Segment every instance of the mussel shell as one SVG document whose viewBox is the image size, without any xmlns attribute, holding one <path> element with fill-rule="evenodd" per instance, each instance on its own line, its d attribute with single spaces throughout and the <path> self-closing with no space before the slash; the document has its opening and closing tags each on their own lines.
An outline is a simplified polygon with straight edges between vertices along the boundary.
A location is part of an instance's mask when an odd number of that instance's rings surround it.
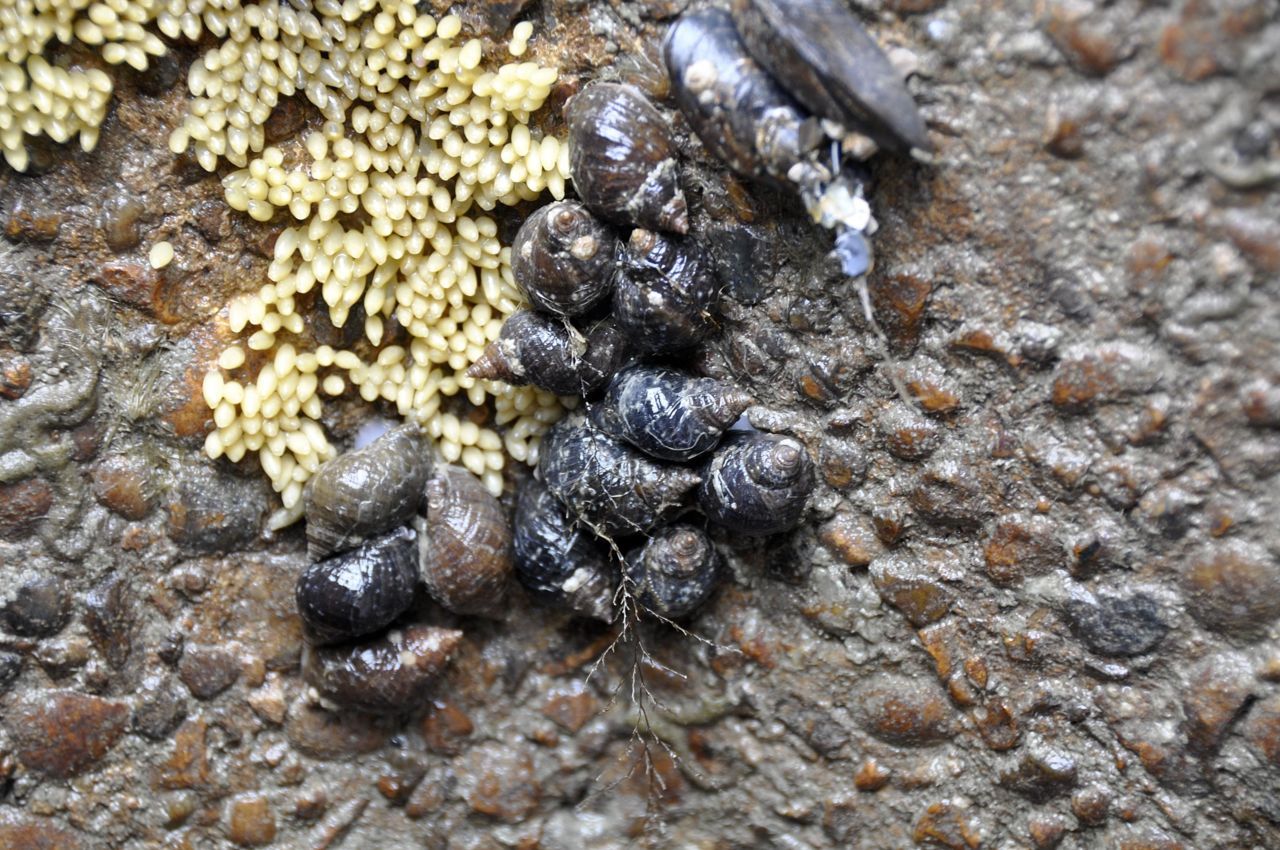
<svg viewBox="0 0 1280 850">
<path fill-rule="evenodd" d="M 700 481 L 698 474 L 690 469 L 668 465 L 650 459 L 635 449 L 610 437 L 578 415 L 571 415 L 552 427 L 543 440 L 538 468 L 541 479 L 566 508 L 570 517 L 584 523 L 599 535 L 623 535 L 647 532 L 680 508 L 686 496 Z"/>
<path fill-rule="evenodd" d="M 598 322 L 584 338 L 571 332 L 565 321 L 532 311 L 520 311 L 506 320 L 497 340 L 490 344 L 468 371 L 471 377 L 499 380 L 516 385 L 531 384 L 560 395 L 591 395 L 603 386 L 622 364 L 628 351 L 627 339 L 611 321 Z"/>
<path fill-rule="evenodd" d="M 615 260 L 619 240 L 609 227 L 594 217 L 582 204 L 567 200 L 547 205 L 535 211 L 523 222 L 512 243 L 511 268 L 517 286 L 535 308 L 558 316 L 575 317 L 588 312 L 606 300 L 612 294 Z"/>
<path fill-rule="evenodd" d="M 307 525 L 308 555 L 314 560 L 356 545 L 364 539 L 404 524 L 418 509 L 431 464 L 421 431 L 415 424 L 405 424 L 390 430 L 364 448 L 348 451 L 327 462 L 308 482 L 304 490 L 304 508 Z"/>
<path fill-rule="evenodd" d="M 815 484 L 813 465 L 803 444 L 793 438 L 763 433 L 731 433 L 702 469 L 703 479 L 697 493 L 698 506 L 711 521 L 731 531 L 752 536 L 761 536 L 789 530 L 798 525 Z"/>
<path fill-rule="evenodd" d="M 928 151 L 932 149 L 923 120 L 900 74 L 842 0 L 733 0 L 734 19 L 751 55 L 812 112 L 872 137 L 885 149 L 906 152 L 913 148 Z"/>
<path fill-rule="evenodd" d="M 651 457 L 674 461 L 689 461 L 713 449 L 719 442 L 724 431 L 736 421 L 753 400 L 747 394 L 715 379 L 695 377 L 673 369 L 643 365 L 637 365 L 619 372 L 611 382 L 602 401 L 592 410 L 592 421 L 611 436 L 622 439 Z"/>
<path fill-rule="evenodd" d="M 676 102 L 705 146 L 741 175 L 785 186 L 787 171 L 821 140 L 821 129 L 799 107 L 792 97 L 749 55 L 728 12 L 711 8 L 683 14 L 668 32 L 662 48 Z"/>
<path fill-rule="evenodd" d="M 636 229 L 622 253 L 623 263 L 617 282 L 613 305 L 614 318 L 632 346 L 641 352 L 655 355 L 679 352 L 697 345 L 715 329 L 714 315 L 718 298 L 718 285 L 711 266 L 702 250 L 693 241 L 669 239 L 651 231 Z"/>
<path fill-rule="evenodd" d="M 675 524 L 662 529 L 643 545 L 627 555 L 625 563 L 626 575 L 641 605 L 666 619 L 679 619 L 691 613 L 706 601 L 715 589 L 719 576 L 719 559 L 711 540 L 697 527 L 685 524 Z"/>
<path fill-rule="evenodd" d="M 303 678 L 324 698 L 341 707 L 373 714 L 396 714 L 409 712 L 419 707 L 430 697 L 436 682 L 463 637 L 462 631 L 426 625 L 411 625 L 358 644 L 335 647 L 314 647 L 306 653 L 303 666 Z"/>
<path fill-rule="evenodd" d="M 530 479 L 521 490 L 517 504 L 514 526 L 515 571 L 520 582 L 536 599 L 605 622 L 612 622 L 615 616 L 614 596 L 618 579 L 608 548 L 583 526 L 571 522 L 559 501 L 538 480 Z"/>
<path fill-rule="evenodd" d="M 428 593 L 444 607 L 458 614 L 500 617 L 503 613 L 508 582 L 513 570 L 512 533 L 506 514 L 499 502 L 472 473 L 459 466 L 439 466 L 426 484 L 426 518 L 417 518 L 421 576 Z"/>
<path fill-rule="evenodd" d="M 310 639 L 316 643 L 330 643 L 349 640 L 379 631 L 391 623 L 412 605 L 418 574 L 418 551 L 414 533 L 406 527 L 402 527 L 309 566 L 299 575 L 295 590 L 297 607 Z"/>
<path fill-rule="evenodd" d="M 619 224 L 683 233 L 688 231 L 688 211 L 679 182 L 675 146 L 667 121 L 638 89 L 624 84 L 596 82 L 587 86 L 567 102 L 565 116 L 569 131 L 570 165 L 574 185 L 583 202 L 601 217 Z"/>
</svg>

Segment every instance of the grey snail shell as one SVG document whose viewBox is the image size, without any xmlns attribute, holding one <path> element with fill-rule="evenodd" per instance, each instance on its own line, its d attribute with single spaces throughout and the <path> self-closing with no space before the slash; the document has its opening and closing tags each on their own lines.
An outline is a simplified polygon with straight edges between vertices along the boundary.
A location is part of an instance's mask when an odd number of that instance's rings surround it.
<svg viewBox="0 0 1280 850">
<path fill-rule="evenodd" d="M 441 466 L 436 469 L 426 484 L 426 517 L 417 517 L 421 578 L 429 594 L 445 608 L 459 614 L 498 617 L 502 614 L 508 582 L 512 572 L 512 532 L 501 504 L 472 473 L 459 466 Z"/>
<path fill-rule="evenodd" d="M 786 184 L 789 169 L 822 141 L 821 129 L 762 67 L 749 55 L 728 12 L 713 7 L 682 15 L 668 32 L 662 49 L 676 102 L 705 147 L 740 174 L 780 186 Z"/>
<path fill-rule="evenodd" d="M 430 696 L 436 681 L 464 636 L 462 631 L 427 625 L 412 625 L 357 644 L 332 647 L 314 647 L 307 652 L 303 664 L 303 678 L 324 698 L 341 707 L 373 714 L 397 714 L 411 711 L 420 706 Z"/>
<path fill-rule="evenodd" d="M 414 533 L 407 528 L 402 527 L 356 547 L 310 565 L 299 575 L 295 590 L 297 607 L 312 642 L 324 644 L 345 641 L 379 631 L 391 623 L 412 605 L 418 574 L 418 552 Z"/>
<path fill-rule="evenodd" d="M 732 425 L 752 402 L 750 395 L 712 378 L 698 378 L 673 369 L 640 365 L 628 368 L 614 376 L 602 401 L 592 411 L 592 420 L 611 436 L 620 438 L 651 457 L 674 461 L 689 461 L 713 449 L 719 442 L 724 431 Z"/>
<path fill-rule="evenodd" d="M 703 468 L 703 481 L 697 493 L 698 504 L 709 520 L 731 531 L 747 535 L 761 536 L 789 530 L 798 525 L 815 484 L 813 465 L 802 443 L 793 438 L 770 434 L 731 434 Z"/>
<path fill-rule="evenodd" d="M 912 97 L 900 75 L 842 0 L 734 0 L 733 11 L 737 27 L 750 53 L 805 106 L 815 114 L 871 136 L 884 148 L 904 152 L 912 149 L 931 150 L 926 128 Z"/>
<path fill-rule="evenodd" d="M 571 517 L 584 523 L 598 534 L 607 535 L 640 533 L 650 530 L 679 508 L 685 497 L 700 481 L 698 474 L 690 469 L 667 465 L 650 459 L 631 447 L 606 435 L 579 415 L 570 415 L 552 428 L 543 439 L 538 471 L 548 490 L 560 500 Z"/>
<path fill-rule="evenodd" d="M 588 312 L 609 298 L 612 292 L 618 239 L 609 227 L 597 219 L 580 203 L 567 200 L 547 205 L 537 210 L 526 219 L 514 237 L 511 254 L 511 268 L 517 286 L 536 309 L 559 316 L 574 317 Z"/>
<path fill-rule="evenodd" d="M 662 529 L 643 545 L 627 555 L 625 562 L 625 573 L 642 606 L 667 619 L 679 619 L 691 613 L 706 601 L 715 589 L 719 575 L 719 558 L 711 541 L 703 531 L 688 524 L 675 524 Z"/>
<path fill-rule="evenodd" d="M 675 145 L 667 121 L 639 90 L 629 85 L 597 82 L 588 85 L 566 103 L 565 116 L 569 131 L 570 167 L 574 186 L 585 204 L 603 218 L 618 224 L 657 229 L 683 234 L 689 229 L 686 200 L 679 184 Z"/>
<path fill-rule="evenodd" d="M 471 377 L 499 380 L 515 385 L 532 384 L 560 395 L 591 395 L 603 386 L 624 361 L 628 347 L 625 337 L 611 321 L 600 322 L 588 331 L 584 341 L 571 335 L 564 321 L 532 311 L 520 311 L 506 320 L 497 339 L 489 345 L 467 372 Z"/>
<path fill-rule="evenodd" d="M 515 571 L 520 582 L 534 598 L 556 607 L 564 608 L 597 620 L 611 622 L 615 619 L 614 597 L 618 579 L 617 570 L 612 564 L 610 550 L 586 528 L 571 521 L 559 501 L 537 479 L 530 479 L 521 490 L 517 504 L 514 526 Z"/>
<path fill-rule="evenodd" d="M 663 354 L 681 351 L 695 346 L 713 331 L 718 288 L 711 265 L 700 248 L 691 241 L 677 241 L 647 230 L 638 229 L 633 231 L 626 247 L 622 253 L 623 263 L 616 285 L 613 307 L 614 318 L 632 346 L 644 354 Z"/>
<path fill-rule="evenodd" d="M 415 424 L 405 424 L 392 429 L 365 447 L 346 452 L 327 462 L 308 482 L 304 490 L 304 506 L 309 557 L 315 560 L 356 545 L 364 539 L 404 524 L 417 512 L 430 466 L 430 460 L 421 432 Z"/>
</svg>

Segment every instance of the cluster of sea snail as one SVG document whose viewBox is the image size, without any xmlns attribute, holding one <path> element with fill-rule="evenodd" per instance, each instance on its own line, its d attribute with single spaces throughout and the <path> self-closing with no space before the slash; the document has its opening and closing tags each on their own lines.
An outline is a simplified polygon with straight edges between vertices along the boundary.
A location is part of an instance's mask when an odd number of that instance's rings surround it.
<svg viewBox="0 0 1280 850">
<path fill-rule="evenodd" d="M 752 399 L 725 382 L 688 374 L 679 363 L 715 329 L 719 283 L 694 236 L 669 123 L 640 90 L 620 83 L 592 82 L 566 103 L 573 185 L 581 201 L 555 201 L 525 219 L 512 249 L 512 274 L 532 309 L 516 313 L 470 369 L 470 375 L 582 398 L 583 404 L 547 433 L 534 476 L 522 486 L 511 523 L 501 502 L 467 469 L 432 462 L 428 440 L 416 424 L 404 424 L 322 466 L 303 491 L 310 565 L 297 582 L 297 603 L 311 642 L 304 673 L 322 696 L 344 707 L 391 713 L 412 705 L 444 666 L 463 632 L 429 625 L 395 625 L 412 604 L 419 581 L 440 605 L 460 615 L 499 616 L 513 575 L 533 597 L 603 622 L 645 611 L 669 621 L 688 616 L 712 594 L 722 569 L 709 526 L 741 536 L 772 535 L 798 526 L 814 486 L 813 462 L 801 441 L 741 424 Z M 669 31 L 663 49 L 675 100 L 704 145 L 740 174 L 795 189 L 817 220 L 837 231 L 836 253 L 853 275 L 864 271 L 870 255 L 862 236 L 873 224 L 856 177 L 827 152 L 824 136 L 846 143 L 853 129 L 894 150 L 927 149 L 923 125 L 898 75 L 838 0 L 737 0 L 733 16 L 716 8 L 684 14 Z"/>
</svg>

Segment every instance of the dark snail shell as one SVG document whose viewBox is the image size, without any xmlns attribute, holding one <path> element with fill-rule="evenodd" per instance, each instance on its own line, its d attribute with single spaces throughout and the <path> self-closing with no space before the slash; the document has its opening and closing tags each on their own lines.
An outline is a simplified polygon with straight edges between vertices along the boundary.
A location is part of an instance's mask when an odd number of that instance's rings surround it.
<svg viewBox="0 0 1280 850">
<path fill-rule="evenodd" d="M 303 666 L 304 679 L 324 698 L 340 707 L 375 714 L 394 714 L 411 711 L 428 699 L 436 681 L 463 637 L 462 631 L 426 625 L 413 625 L 358 644 L 333 647 L 315 647 L 307 651 Z"/>
<path fill-rule="evenodd" d="M 676 151 L 667 121 L 638 89 L 623 84 L 598 82 L 590 84 L 567 102 L 565 116 L 569 131 L 570 167 L 574 185 L 583 202 L 600 216 L 615 223 L 668 231 L 682 234 L 688 231 L 688 210 L 678 179 Z"/>
<path fill-rule="evenodd" d="M 808 117 L 774 79 L 750 57 L 727 11 L 711 8 L 682 15 L 669 30 L 662 50 L 677 103 L 698 136 L 707 148 L 741 175 L 782 185 L 786 183 L 788 170 L 823 139 L 818 123 Z"/>
<path fill-rule="evenodd" d="M 417 512 L 426 478 L 430 471 L 430 458 L 417 425 L 405 424 L 392 429 L 365 447 L 344 453 L 329 461 L 309 480 L 304 490 L 304 507 L 307 524 L 308 555 L 314 560 L 356 545 L 364 539 L 404 524 Z"/>
<path fill-rule="evenodd" d="M 815 114 L 871 136 L 884 148 L 905 152 L 911 149 L 932 150 L 924 123 L 900 74 L 850 11 L 843 0 L 733 0 L 734 19 L 750 53 L 805 106 Z"/>
<path fill-rule="evenodd" d="M 408 528 L 402 527 L 361 545 L 310 565 L 298 577 L 295 594 L 298 611 L 314 643 L 330 643 L 348 640 L 379 631 L 391 623 L 412 604 L 418 576 L 418 552 L 415 536 Z"/>
<path fill-rule="evenodd" d="M 560 395 L 590 395 L 603 386 L 624 361 L 628 346 L 624 335 L 611 321 L 600 322 L 590 330 L 585 338 L 571 334 L 564 321 L 531 311 L 520 311 L 506 320 L 497 339 L 489 345 L 467 372 L 470 377 L 500 380 L 516 385 L 531 384 Z"/>
<path fill-rule="evenodd" d="M 713 331 L 718 289 L 712 268 L 701 249 L 691 241 L 677 241 L 647 230 L 637 229 L 632 232 L 629 242 L 622 253 L 623 263 L 616 286 L 613 308 L 614 319 L 633 347 L 646 354 L 661 354 L 681 351 L 695 346 Z"/>
<path fill-rule="evenodd" d="M 659 463 L 621 442 L 611 438 L 578 415 L 571 415 L 552 428 L 544 438 L 538 470 L 547 489 L 561 501 L 571 517 L 584 523 L 598 534 L 607 535 L 641 533 L 653 528 L 680 506 L 686 496 L 701 480 L 694 470 Z"/>
<path fill-rule="evenodd" d="M 497 617 L 502 613 L 508 581 L 512 572 L 512 533 L 502 506 L 475 476 L 457 465 L 437 467 L 426 486 L 426 518 L 418 518 L 421 578 L 429 594 L 444 607 L 458 614 Z"/>
<path fill-rule="evenodd" d="M 542 207 L 528 217 L 517 232 L 512 246 L 511 267 L 516 284 L 534 308 L 559 316 L 572 317 L 582 315 L 607 300 L 612 291 L 618 239 L 609 227 L 594 217 L 581 203 L 565 200 Z"/>
<path fill-rule="evenodd" d="M 516 508 L 514 542 L 516 576 L 535 599 L 605 622 L 611 622 L 615 619 L 614 598 L 618 571 L 612 566 L 609 549 L 586 528 L 570 521 L 559 501 L 538 480 L 530 479 L 521 491 Z"/>
<path fill-rule="evenodd" d="M 703 481 L 697 493 L 698 504 L 709 520 L 731 531 L 752 536 L 761 536 L 789 530 L 798 525 L 815 483 L 813 465 L 803 445 L 797 439 L 771 434 L 731 434 L 703 468 Z"/>
<path fill-rule="evenodd" d="M 628 554 L 625 561 L 626 575 L 640 603 L 653 612 L 667 619 L 678 619 L 691 613 L 710 597 L 716 585 L 719 572 L 719 559 L 712 543 L 704 532 L 692 525 L 676 524 L 662 529 L 642 546 Z"/>
<path fill-rule="evenodd" d="M 611 436 L 620 438 L 651 457 L 675 461 L 689 461 L 713 449 L 719 442 L 724 431 L 732 425 L 752 402 L 751 396 L 728 385 L 710 378 L 698 378 L 673 369 L 649 366 L 634 366 L 617 374 L 611 382 L 603 401 L 593 409 L 593 421 Z"/>
</svg>

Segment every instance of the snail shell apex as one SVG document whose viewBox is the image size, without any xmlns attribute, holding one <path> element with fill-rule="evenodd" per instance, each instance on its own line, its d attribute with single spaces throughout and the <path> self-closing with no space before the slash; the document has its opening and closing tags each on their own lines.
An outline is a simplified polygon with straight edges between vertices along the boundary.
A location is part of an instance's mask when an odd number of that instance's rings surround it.
<svg viewBox="0 0 1280 850">
<path fill-rule="evenodd" d="M 815 484 L 813 464 L 803 444 L 793 438 L 770 434 L 732 434 L 712 456 L 703 469 L 703 481 L 697 493 L 698 505 L 711 521 L 731 531 L 752 536 L 761 536 L 789 530 L 798 525 Z"/>
<path fill-rule="evenodd" d="M 418 553 L 414 533 L 407 528 L 402 527 L 351 549 L 310 565 L 299 575 L 295 590 L 297 608 L 313 643 L 330 643 L 348 640 L 379 631 L 391 623 L 412 604 L 418 576 Z"/>
<path fill-rule="evenodd" d="M 613 317 L 633 346 L 643 353 L 661 354 L 685 350 L 699 343 L 715 329 L 714 316 L 719 288 L 710 264 L 702 250 L 693 241 L 678 241 L 645 229 L 635 229 L 622 253 L 623 264 L 617 280 L 613 305 Z"/>
<path fill-rule="evenodd" d="M 512 274 L 518 287 L 535 308 L 554 315 L 569 317 L 582 315 L 607 300 L 612 291 L 617 237 L 582 205 L 573 201 L 561 201 L 539 208 L 525 220 L 514 238 L 511 255 Z"/>
<path fill-rule="evenodd" d="M 303 665 L 303 677 L 322 697 L 344 708 L 375 714 L 396 714 L 411 711 L 421 705 L 430 695 L 435 683 L 463 638 L 462 631 L 426 625 L 413 625 L 357 644 L 332 647 L 314 647 L 307 652 Z"/>
<path fill-rule="evenodd" d="M 715 588 L 719 575 L 719 559 L 711 541 L 703 531 L 691 525 L 677 524 L 662 529 L 641 547 L 628 554 L 625 563 L 626 574 L 642 605 L 666 619 L 679 619 L 691 613 L 707 600 Z"/>
<path fill-rule="evenodd" d="M 479 479 L 462 467 L 443 466 L 436 469 L 426 485 L 426 518 L 417 517 L 420 567 L 423 582 L 429 594 L 445 608 L 459 614 L 499 617 L 503 611 L 508 581 L 512 572 L 512 533 L 501 505 Z"/>
<path fill-rule="evenodd" d="M 506 320 L 497 339 L 491 343 L 466 372 L 471 377 L 504 381 L 515 385 L 532 384 L 560 395 L 590 395 L 603 386 L 626 357 L 627 345 L 622 333 L 610 322 L 599 322 L 584 339 L 572 335 L 562 319 L 557 319 L 531 311 L 520 311 Z"/>
</svg>

